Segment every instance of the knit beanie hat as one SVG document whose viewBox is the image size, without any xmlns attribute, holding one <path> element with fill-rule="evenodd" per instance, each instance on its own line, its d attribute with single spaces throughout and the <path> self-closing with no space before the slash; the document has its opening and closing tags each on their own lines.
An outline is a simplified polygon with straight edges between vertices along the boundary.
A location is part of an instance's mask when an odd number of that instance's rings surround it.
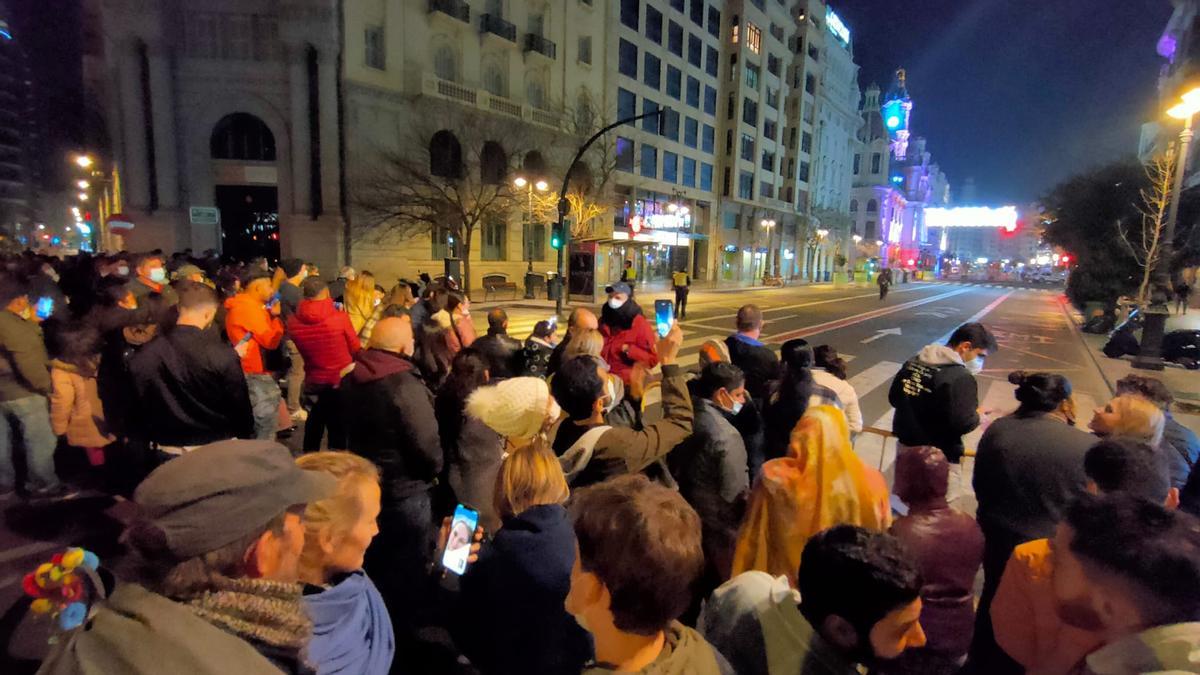
<svg viewBox="0 0 1200 675">
<path fill-rule="evenodd" d="M 562 411 L 551 397 L 548 385 L 544 380 L 534 377 L 518 377 L 504 380 L 494 385 L 480 387 L 468 397 L 465 412 L 481 421 L 498 434 L 510 438 L 531 438 L 542 429 L 548 417 L 555 420 Z"/>
</svg>

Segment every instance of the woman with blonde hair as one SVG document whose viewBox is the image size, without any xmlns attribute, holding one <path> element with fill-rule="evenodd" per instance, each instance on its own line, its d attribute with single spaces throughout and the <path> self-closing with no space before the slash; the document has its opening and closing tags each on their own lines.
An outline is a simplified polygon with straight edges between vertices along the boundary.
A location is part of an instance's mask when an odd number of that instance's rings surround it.
<svg viewBox="0 0 1200 675">
<path fill-rule="evenodd" d="M 320 675 L 343 673 L 347 675 L 384 675 L 388 673 L 395 653 L 395 638 L 387 609 L 378 590 L 362 569 L 365 552 L 378 531 L 376 520 L 380 512 L 380 475 L 376 465 L 353 453 L 324 451 L 303 455 L 295 461 L 302 469 L 327 473 L 338 479 L 338 490 L 331 498 L 307 504 L 304 515 L 305 538 L 300 560 L 300 579 L 305 583 L 304 602 L 313 622 L 313 636 L 308 646 L 308 660 Z"/>
<path fill-rule="evenodd" d="M 1088 427 L 1098 436 L 1104 437 L 1109 436 L 1127 438 L 1144 442 L 1156 448 L 1160 446 L 1163 436 L 1165 424 L 1165 417 L 1158 406 L 1142 397 L 1127 394 L 1115 397 L 1103 408 L 1097 408 Z"/>
<path fill-rule="evenodd" d="M 353 280 L 347 281 L 344 296 L 344 306 L 350 318 L 352 326 L 356 333 L 360 334 L 370 319 L 374 316 L 376 308 L 376 279 L 370 271 L 362 271 Z"/>
<path fill-rule="evenodd" d="M 891 524 L 889 494 L 882 473 L 865 466 L 853 450 L 844 413 L 834 406 L 818 405 L 808 409 L 792 430 L 787 456 L 764 462 L 760 477 L 752 488 L 746 518 L 739 533 L 733 559 L 732 576 L 751 570 L 765 571 L 774 576 L 785 575 L 795 588 L 801 555 L 807 541 L 817 533 L 835 525 L 850 524 L 884 532 Z"/>
<path fill-rule="evenodd" d="M 577 356 L 589 356 L 602 359 L 601 353 L 603 348 L 603 336 L 598 330 L 588 329 L 573 336 L 564 349 L 562 360 L 566 361 Z"/>
<path fill-rule="evenodd" d="M 591 645 L 587 634 L 564 609 L 575 553 L 575 537 L 564 504 L 570 493 L 558 459 L 542 437 L 536 437 L 533 442 L 514 449 L 505 459 L 496 480 L 495 506 L 503 525 L 481 550 L 478 561 L 469 568 L 461 580 L 461 606 L 453 613 L 456 618 L 453 634 L 457 645 L 479 671 L 486 674 L 501 673 L 577 674 L 591 657 Z"/>
</svg>

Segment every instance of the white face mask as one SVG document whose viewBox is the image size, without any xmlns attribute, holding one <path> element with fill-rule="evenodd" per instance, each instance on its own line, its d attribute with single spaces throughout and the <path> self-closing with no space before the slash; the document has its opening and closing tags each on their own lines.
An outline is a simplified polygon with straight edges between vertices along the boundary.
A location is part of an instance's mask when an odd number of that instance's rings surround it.
<svg viewBox="0 0 1200 675">
<path fill-rule="evenodd" d="M 736 417 L 744 407 L 744 402 L 734 400 L 730 412 Z"/>
<path fill-rule="evenodd" d="M 618 310 L 624 305 L 625 301 L 614 297 L 609 299 L 608 304 L 613 310 Z"/>
<path fill-rule="evenodd" d="M 116 271 L 119 276 L 128 276 L 129 272 L 128 266 L 122 265 L 117 267 Z"/>
<path fill-rule="evenodd" d="M 984 359 L 981 355 L 964 364 L 967 370 L 973 375 L 979 374 L 983 370 L 984 364 Z"/>
<path fill-rule="evenodd" d="M 166 279 L 166 269 L 159 267 L 157 267 L 150 270 L 149 274 L 148 276 L 152 282 L 162 284 Z"/>
</svg>

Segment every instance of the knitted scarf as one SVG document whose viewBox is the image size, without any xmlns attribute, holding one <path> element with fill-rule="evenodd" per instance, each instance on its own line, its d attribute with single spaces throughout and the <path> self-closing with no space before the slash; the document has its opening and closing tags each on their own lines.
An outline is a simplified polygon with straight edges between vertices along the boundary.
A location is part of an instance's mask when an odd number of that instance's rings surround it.
<svg viewBox="0 0 1200 675">
<path fill-rule="evenodd" d="M 247 640 L 299 652 L 312 634 L 312 623 L 304 609 L 301 596 L 302 585 L 261 579 L 234 579 L 218 577 L 215 581 L 215 590 L 206 592 L 187 603 L 196 614 L 210 623 Z"/>
</svg>

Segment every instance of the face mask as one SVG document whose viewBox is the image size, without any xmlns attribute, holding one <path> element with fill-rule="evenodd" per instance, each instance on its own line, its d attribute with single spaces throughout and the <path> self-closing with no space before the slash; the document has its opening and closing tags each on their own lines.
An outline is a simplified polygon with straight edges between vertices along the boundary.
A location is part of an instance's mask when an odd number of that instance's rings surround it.
<svg viewBox="0 0 1200 675">
<path fill-rule="evenodd" d="M 612 378 L 609 378 L 606 384 L 606 395 L 607 399 L 604 405 L 604 410 L 606 414 L 612 411 L 620 400 L 620 396 L 618 394 L 616 385 Z"/>
<path fill-rule="evenodd" d="M 148 275 L 152 282 L 162 284 L 166 279 L 166 273 L 165 269 L 160 267 L 161 268 L 153 268 Z"/>
<path fill-rule="evenodd" d="M 613 310 L 618 310 L 622 307 L 625 302 L 624 300 L 620 300 L 614 297 L 609 299 L 608 304 Z"/>
<path fill-rule="evenodd" d="M 744 402 L 734 400 L 732 404 L 731 413 L 736 417 L 744 407 Z"/>
<path fill-rule="evenodd" d="M 128 266 L 122 265 L 118 266 L 116 271 L 119 276 L 128 276 L 129 272 Z"/>
<path fill-rule="evenodd" d="M 983 370 L 984 364 L 984 359 L 981 355 L 968 362 L 964 364 L 968 371 L 973 375 L 979 374 Z"/>
</svg>

